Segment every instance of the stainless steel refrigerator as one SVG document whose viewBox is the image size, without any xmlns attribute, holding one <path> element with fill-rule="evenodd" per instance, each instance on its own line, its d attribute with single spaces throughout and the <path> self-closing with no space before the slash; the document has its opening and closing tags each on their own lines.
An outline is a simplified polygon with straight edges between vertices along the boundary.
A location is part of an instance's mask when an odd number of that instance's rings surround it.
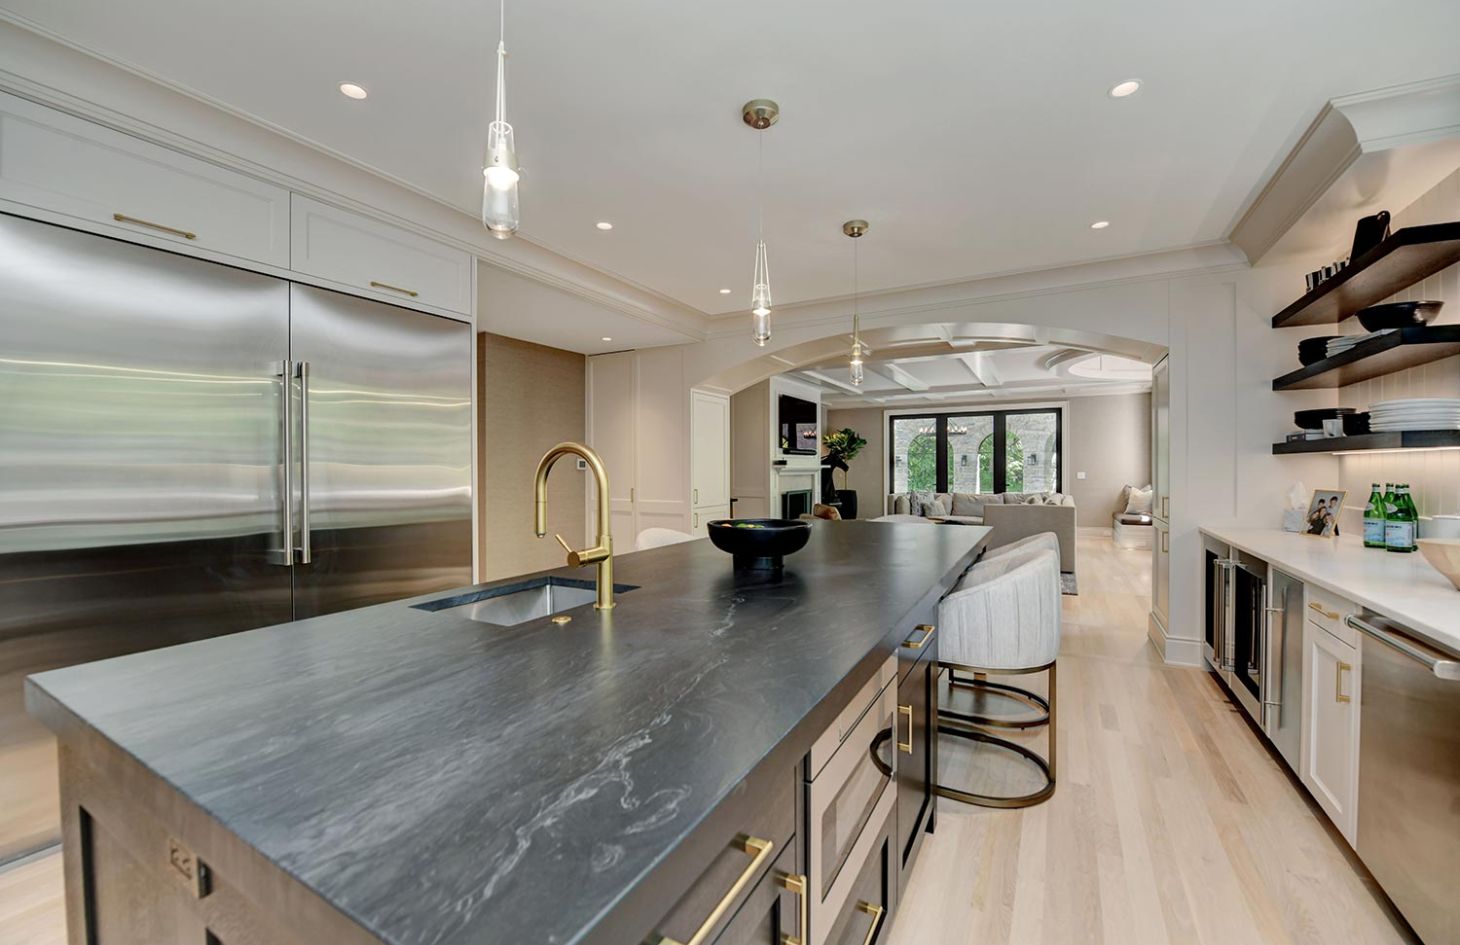
<svg viewBox="0 0 1460 945">
<path fill-rule="evenodd" d="M 468 584 L 471 579 L 471 329 L 466 324 L 0 213 L 0 863 L 56 842 L 59 832 L 54 742 L 23 710 L 22 681 L 30 673 Z"/>
</svg>

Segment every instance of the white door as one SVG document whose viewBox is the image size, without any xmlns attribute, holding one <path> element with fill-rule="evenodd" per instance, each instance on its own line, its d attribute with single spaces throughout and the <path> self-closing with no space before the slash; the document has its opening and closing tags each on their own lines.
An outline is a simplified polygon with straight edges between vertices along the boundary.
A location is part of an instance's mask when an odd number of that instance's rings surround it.
<svg viewBox="0 0 1460 945">
<path fill-rule="evenodd" d="M 1168 524 L 1159 520 L 1153 522 L 1154 529 L 1152 553 L 1153 557 L 1153 566 L 1152 611 L 1159 621 L 1163 629 L 1169 627 L 1170 538 Z"/>
<path fill-rule="evenodd" d="M 697 510 L 729 506 L 729 397 L 722 395 L 693 389 L 691 396 L 691 507 Z"/>
<path fill-rule="evenodd" d="M 689 477 L 689 406 L 684 397 L 683 354 L 681 348 L 647 348 L 636 353 L 637 364 L 635 410 L 636 422 L 636 481 L 635 506 L 638 531 L 656 526 L 687 532 L 691 521 Z"/>
<path fill-rule="evenodd" d="M 1359 694 L 1358 650 L 1312 622 L 1304 621 L 1304 699 L 1302 718 L 1303 743 L 1302 760 L 1302 781 L 1351 845 L 1355 841 Z"/>
<path fill-rule="evenodd" d="M 1163 358 L 1154 368 L 1152 382 L 1152 484 L 1154 488 L 1152 512 L 1155 518 L 1169 522 L 1170 516 L 1170 411 L 1171 389 L 1167 358 Z"/>
<path fill-rule="evenodd" d="M 635 507 L 637 359 L 633 351 L 591 357 L 588 362 L 588 442 L 604 461 L 609 481 L 611 528 L 617 550 L 632 549 L 639 530 Z M 592 531 L 594 520 L 595 488 L 590 477 L 588 488 L 588 529 Z"/>
</svg>

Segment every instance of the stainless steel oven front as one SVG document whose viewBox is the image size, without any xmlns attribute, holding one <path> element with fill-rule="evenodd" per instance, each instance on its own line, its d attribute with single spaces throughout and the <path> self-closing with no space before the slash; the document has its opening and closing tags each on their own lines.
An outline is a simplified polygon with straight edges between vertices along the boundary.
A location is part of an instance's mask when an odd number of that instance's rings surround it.
<svg viewBox="0 0 1460 945">
<path fill-rule="evenodd" d="M 887 661 L 814 746 L 809 757 L 808 806 L 808 890 L 810 910 L 809 945 L 821 945 L 844 906 L 863 864 L 873 853 L 883 825 L 896 802 L 895 774 L 896 752 L 890 750 L 896 710 L 896 656 Z"/>
</svg>

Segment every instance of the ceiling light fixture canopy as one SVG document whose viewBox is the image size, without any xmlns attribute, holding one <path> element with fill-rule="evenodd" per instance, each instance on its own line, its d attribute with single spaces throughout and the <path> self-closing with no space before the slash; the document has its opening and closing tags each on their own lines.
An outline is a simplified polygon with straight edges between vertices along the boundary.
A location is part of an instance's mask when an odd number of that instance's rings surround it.
<svg viewBox="0 0 1460 945">
<path fill-rule="evenodd" d="M 771 338 L 770 319 L 772 304 L 766 244 L 764 240 L 763 185 L 763 137 L 759 139 L 757 185 L 758 220 L 754 270 L 751 295 L 752 339 L 757 346 L 764 346 Z M 742 121 L 755 131 L 765 131 L 779 120 L 779 107 L 776 102 L 766 99 L 757 99 L 746 103 L 742 109 Z"/>
<path fill-rule="evenodd" d="M 486 159 L 483 170 L 484 180 L 483 188 L 482 223 L 495 238 L 508 239 L 517 231 L 520 221 L 518 194 L 519 168 L 517 163 L 513 128 L 505 119 L 505 71 L 507 55 L 505 44 L 505 0 L 501 0 L 499 44 L 497 50 L 496 102 L 495 118 L 489 125 Z"/>
<path fill-rule="evenodd" d="M 857 219 L 845 222 L 842 226 L 842 233 L 853 240 L 853 289 L 853 324 L 852 335 L 853 343 L 849 360 L 849 375 L 851 383 L 859 387 L 864 381 L 864 358 L 870 355 L 870 349 L 865 348 L 860 340 L 858 295 L 859 285 L 859 266 L 858 241 L 867 231 L 869 225 L 866 220 Z"/>
</svg>

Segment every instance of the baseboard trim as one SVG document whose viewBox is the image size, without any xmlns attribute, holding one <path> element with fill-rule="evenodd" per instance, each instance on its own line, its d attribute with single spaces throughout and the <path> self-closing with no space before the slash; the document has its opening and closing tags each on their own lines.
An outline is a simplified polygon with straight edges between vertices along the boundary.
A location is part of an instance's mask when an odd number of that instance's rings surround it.
<svg viewBox="0 0 1460 945">
<path fill-rule="evenodd" d="M 1153 611 L 1148 613 L 1148 638 L 1166 664 L 1201 668 L 1203 664 L 1203 641 L 1171 637 L 1157 615 Z"/>
</svg>

